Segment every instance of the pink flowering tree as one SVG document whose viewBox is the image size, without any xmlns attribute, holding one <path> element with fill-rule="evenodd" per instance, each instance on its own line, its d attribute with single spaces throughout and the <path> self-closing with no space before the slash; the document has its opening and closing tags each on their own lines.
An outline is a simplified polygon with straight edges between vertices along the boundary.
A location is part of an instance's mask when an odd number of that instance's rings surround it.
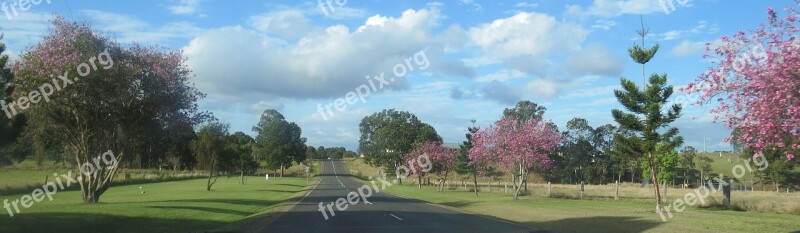
<svg viewBox="0 0 800 233">
<path fill-rule="evenodd" d="M 491 165 L 500 170 L 511 173 L 519 170 L 520 182 L 515 191 L 513 199 L 517 201 L 520 190 L 527 176 L 527 172 L 536 165 L 541 165 L 546 168 L 552 165 L 547 155 L 553 151 L 563 136 L 547 121 L 535 120 L 521 121 L 510 118 L 503 118 L 490 127 L 478 131 L 474 136 L 474 146 L 470 151 L 469 156 L 471 163 L 477 165 L 480 173 L 485 174 L 488 167 L 480 165 Z"/>
<path fill-rule="evenodd" d="M 767 150 L 781 150 L 789 160 L 793 160 L 800 149 L 800 91 L 800 42 L 797 37 L 800 30 L 797 25 L 798 11 L 793 8 L 786 8 L 787 16 L 780 19 L 774 9 L 767 9 L 768 22 L 763 24 L 757 29 L 748 32 L 740 31 L 730 37 L 722 37 L 720 44 L 707 44 L 705 59 L 712 58 L 715 65 L 681 90 L 687 93 L 700 95 L 696 104 L 708 104 L 712 102 L 718 103 L 711 111 L 715 116 L 715 121 L 723 121 L 727 127 L 738 131 L 737 138 L 727 137 L 726 141 L 735 140 L 745 146 L 754 149 L 757 155 Z"/>
<path fill-rule="evenodd" d="M 453 171 L 456 163 L 456 157 L 458 153 L 458 149 L 445 147 L 442 142 L 436 141 L 428 141 L 419 145 L 410 153 L 405 156 L 406 165 L 409 169 L 409 174 L 415 174 L 418 176 L 419 186 L 421 189 L 422 177 L 428 174 L 438 174 L 441 178 L 437 186 L 439 191 L 442 191 L 448 175 L 450 171 Z"/>
<path fill-rule="evenodd" d="M 29 118 L 26 134 L 32 139 L 35 148 L 57 148 L 74 159 L 79 172 L 77 182 L 83 193 L 84 203 L 98 203 L 101 195 L 110 187 L 121 162 L 133 154 L 146 151 L 147 141 L 153 137 L 152 133 L 167 128 L 172 125 L 194 125 L 208 118 L 208 114 L 198 112 L 196 101 L 204 96 L 190 84 L 191 73 L 186 66 L 180 52 L 134 45 L 127 47 L 118 44 L 111 38 L 95 32 L 89 25 L 67 21 L 59 16 L 52 21 L 52 29 L 41 41 L 23 53 L 13 68 L 16 77 L 13 98 L 18 102 L 15 110 Z M 103 154 L 101 163 L 97 160 Z"/>
</svg>

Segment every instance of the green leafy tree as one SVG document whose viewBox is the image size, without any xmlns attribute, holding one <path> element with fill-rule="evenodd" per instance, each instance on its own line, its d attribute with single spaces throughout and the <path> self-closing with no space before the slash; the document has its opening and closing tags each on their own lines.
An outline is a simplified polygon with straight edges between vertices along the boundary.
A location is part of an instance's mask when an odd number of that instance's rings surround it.
<svg viewBox="0 0 800 233">
<path fill-rule="evenodd" d="M 212 186 L 216 183 L 219 174 L 229 169 L 232 165 L 232 154 L 228 147 L 228 133 L 229 125 L 220 123 L 210 123 L 202 128 L 197 134 L 197 139 L 191 142 L 191 149 L 197 160 L 197 168 L 208 172 L 207 191 L 211 191 Z"/>
<path fill-rule="evenodd" d="M 679 164 L 678 166 L 683 175 L 683 181 L 684 185 L 689 184 L 690 181 L 696 179 L 696 175 L 697 171 L 695 161 L 697 157 L 697 152 L 695 148 L 691 146 L 687 146 L 681 151 L 680 156 Z"/>
<path fill-rule="evenodd" d="M 517 103 L 514 108 L 508 108 L 504 109 L 503 116 L 505 118 L 510 118 L 519 120 L 524 121 L 530 120 L 537 119 L 541 120 L 546 110 L 546 108 L 528 100 L 524 100 Z"/>
<path fill-rule="evenodd" d="M 708 154 L 699 154 L 697 157 L 697 167 L 700 173 L 700 186 L 704 186 L 705 184 L 706 177 L 710 176 L 712 171 L 712 167 L 713 159 L 708 156 Z"/>
<path fill-rule="evenodd" d="M 306 159 L 306 138 L 301 136 L 302 132 L 300 127 L 296 123 L 286 121 L 283 115 L 272 109 L 264 111 L 258 124 L 252 130 L 258 133 L 255 139 L 255 152 L 266 161 L 268 169 L 280 169 L 280 176 L 283 177 L 285 168 L 290 167 L 293 162 L 301 163 Z"/>
<path fill-rule="evenodd" d="M 424 142 L 433 141 L 441 142 L 442 140 L 434 128 L 427 124 L 422 122 L 414 115 L 408 112 L 389 109 L 371 115 L 364 118 L 360 124 L 360 130 L 361 134 L 359 142 L 359 151 L 365 154 L 365 161 L 370 165 L 383 167 L 387 174 L 395 174 L 397 168 L 404 163 L 403 156 L 409 153 L 418 145 Z M 402 180 L 397 177 L 402 185 Z"/>
<path fill-rule="evenodd" d="M 612 110 L 612 116 L 621 129 L 630 131 L 634 135 L 615 134 L 614 139 L 615 143 L 621 147 L 624 152 L 644 158 L 653 184 L 656 203 L 656 212 L 661 214 L 661 195 L 659 186 L 657 156 L 666 154 L 683 143 L 682 137 L 678 136 L 678 129 L 668 125 L 679 118 L 682 107 L 678 105 L 673 105 L 664 112 L 662 110 L 673 93 L 673 87 L 667 85 L 667 74 L 653 74 L 641 90 L 634 82 L 623 77 L 621 81 L 622 90 L 615 90 L 615 95 L 619 102 L 628 112 L 617 109 Z M 644 49 L 644 39 L 649 31 L 643 27 L 638 33 L 642 38 L 642 45 L 635 45 L 628 49 L 631 58 L 636 62 L 643 65 L 643 80 L 644 78 L 644 64 L 650 61 L 658 49 L 658 44 L 648 49 Z"/>
<path fill-rule="evenodd" d="M 675 179 L 677 175 L 677 169 L 679 166 L 681 158 L 678 154 L 674 149 L 670 150 L 669 148 L 660 148 L 664 146 L 660 144 L 655 147 L 657 147 L 657 151 L 661 151 L 662 153 L 656 156 L 654 162 L 658 168 L 657 171 L 658 172 L 657 176 L 658 180 L 666 182 L 671 181 Z M 641 164 L 646 167 L 643 168 L 643 177 L 649 177 L 651 176 L 647 161 L 645 161 Z M 646 157 L 641 159 L 646 160 Z"/>
<path fill-rule="evenodd" d="M 259 165 L 253 158 L 253 148 L 256 140 L 242 132 L 237 132 L 228 137 L 228 150 L 231 154 L 233 162 L 233 165 L 240 175 L 240 184 L 245 184 L 245 174 L 251 174 L 255 172 Z"/>
<path fill-rule="evenodd" d="M 327 159 L 329 157 L 326 152 L 326 148 L 323 146 L 319 146 L 316 151 L 317 153 L 318 158 L 323 159 Z"/>
<path fill-rule="evenodd" d="M 795 169 L 798 160 L 787 160 L 785 157 L 785 153 L 783 150 L 772 148 L 765 150 L 758 156 L 763 156 L 763 158 L 755 158 L 751 155 L 756 152 L 751 148 L 747 148 L 741 157 L 756 160 L 766 160 L 761 166 L 754 166 L 754 171 L 756 175 L 760 177 L 762 181 L 771 182 L 773 185 L 776 191 L 779 191 L 781 186 L 788 186 L 800 184 L 797 179 L 798 175 Z"/>
<path fill-rule="evenodd" d="M 306 151 L 306 156 L 307 160 L 315 159 L 319 158 L 317 155 L 317 151 L 315 147 L 311 146 L 307 146 Z"/>
</svg>

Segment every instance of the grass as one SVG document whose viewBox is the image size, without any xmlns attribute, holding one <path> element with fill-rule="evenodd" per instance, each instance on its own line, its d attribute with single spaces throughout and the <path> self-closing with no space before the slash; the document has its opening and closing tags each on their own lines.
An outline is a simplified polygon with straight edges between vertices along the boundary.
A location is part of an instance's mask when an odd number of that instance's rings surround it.
<svg viewBox="0 0 800 233">
<path fill-rule="evenodd" d="M 510 194 L 503 194 L 502 188 L 495 185 L 494 192 L 488 192 L 488 182 L 484 180 L 479 197 L 475 197 L 469 186 L 467 190 L 448 190 L 438 193 L 434 187 L 424 186 L 419 190 L 416 184 L 410 184 L 416 180 L 412 176 L 404 186 L 396 185 L 388 188 L 388 192 L 471 213 L 511 220 L 533 227 L 556 232 L 733 232 L 786 232 L 800 230 L 798 215 L 792 214 L 749 212 L 709 209 L 691 207 L 664 222 L 653 210 L 652 193 L 650 188 L 640 188 L 636 185 L 626 185 L 620 189 L 621 200 L 613 201 L 613 185 L 586 185 L 586 199 L 579 199 L 579 187 L 575 185 L 553 185 L 553 195 L 564 198 L 548 198 L 547 193 L 547 184 L 531 185 L 532 195 L 523 197 L 517 201 L 513 201 Z M 753 192 L 752 197 L 742 198 L 750 192 L 733 192 L 734 205 L 739 200 L 796 203 L 800 203 L 800 194 L 781 195 L 767 192 Z M 378 171 L 358 160 L 347 160 L 348 170 L 356 170 L 360 174 L 373 174 Z M 672 189 L 669 196 L 672 201 L 690 190 Z"/>
<path fill-rule="evenodd" d="M 250 177 L 246 185 L 239 185 L 237 177 L 221 177 L 211 192 L 205 190 L 206 179 L 154 183 L 143 185 L 131 185 L 113 186 L 101 198 L 101 203 L 92 205 L 82 204 L 80 191 L 66 191 L 57 193 L 52 201 L 44 200 L 26 209 L 21 209 L 22 213 L 10 218 L 4 208 L 0 219 L 0 232 L 79 232 L 187 232 L 221 228 L 239 224 L 251 217 L 275 211 L 280 204 L 297 195 L 307 187 L 305 178 L 271 178 L 266 182 L 263 177 Z M 22 195 L 0 196 L 0 200 L 18 200 Z M 145 194 L 141 193 L 139 187 L 143 187 Z"/>
<path fill-rule="evenodd" d="M 677 213 L 665 223 L 652 210 L 652 204 L 620 201 L 577 200 L 531 196 L 526 196 L 517 201 L 511 200 L 511 196 L 497 193 L 480 193 L 480 197 L 475 197 L 473 193 L 466 191 L 453 191 L 437 192 L 434 187 L 424 186 L 421 190 L 413 185 L 395 185 L 386 190 L 391 193 L 453 208 L 472 213 L 491 216 L 514 221 L 533 227 L 556 232 L 717 232 L 786 232 L 800 229 L 797 215 L 712 210 L 690 208 L 681 213 Z"/>
</svg>

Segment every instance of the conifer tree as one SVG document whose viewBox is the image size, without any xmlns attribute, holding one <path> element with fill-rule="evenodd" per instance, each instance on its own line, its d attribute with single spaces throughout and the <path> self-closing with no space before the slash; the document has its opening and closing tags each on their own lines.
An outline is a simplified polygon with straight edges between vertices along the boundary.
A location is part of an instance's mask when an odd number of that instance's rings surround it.
<svg viewBox="0 0 800 233">
<path fill-rule="evenodd" d="M 648 83 L 643 83 L 644 87 L 640 90 L 638 86 L 632 81 L 623 77 L 621 79 L 622 90 L 615 90 L 615 96 L 627 112 L 617 109 L 612 109 L 612 116 L 619 125 L 620 129 L 631 131 L 632 135 L 615 134 L 614 138 L 616 145 L 625 152 L 635 156 L 644 157 L 650 170 L 649 175 L 653 184 L 656 201 L 656 212 L 661 213 L 661 197 L 658 178 L 657 156 L 665 154 L 684 143 L 682 137 L 678 136 L 678 129 L 668 125 L 680 117 L 682 107 L 674 104 L 662 112 L 662 108 L 673 93 L 673 87 L 667 85 L 667 74 L 652 74 L 649 78 Z M 652 59 L 658 50 L 659 44 L 649 48 L 644 48 L 644 41 L 649 30 L 644 28 L 642 23 L 642 29 L 636 32 L 642 37 L 642 45 L 635 44 L 628 49 L 630 57 L 636 62 L 642 65 L 644 82 L 644 65 Z M 663 127 L 668 129 L 662 131 Z"/>
</svg>

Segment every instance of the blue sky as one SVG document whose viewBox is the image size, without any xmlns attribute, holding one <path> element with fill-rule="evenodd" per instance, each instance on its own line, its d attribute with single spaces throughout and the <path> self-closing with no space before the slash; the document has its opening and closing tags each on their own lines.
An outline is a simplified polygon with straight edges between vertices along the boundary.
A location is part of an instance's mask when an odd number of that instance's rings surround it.
<svg viewBox="0 0 800 233">
<path fill-rule="evenodd" d="M 640 15 L 651 32 L 645 44 L 661 43 L 661 50 L 645 69 L 647 73 L 667 73 L 674 87 L 686 85 L 713 63 L 703 59 L 704 44 L 741 30 L 755 29 L 765 19 L 768 6 L 781 10 L 793 1 L 698 0 L 674 1 L 675 8 L 662 9 L 658 0 L 508 1 L 471 0 L 441 1 L 334 0 L 330 1 L 237 1 L 203 0 L 141 1 L 45 0 L 25 11 L 18 9 L 18 14 L 0 15 L 0 29 L 12 57 L 39 41 L 49 28 L 47 20 L 58 14 L 73 20 L 85 21 L 123 43 L 137 43 L 183 50 L 189 66 L 194 72 L 194 84 L 208 96 L 200 105 L 231 125 L 233 130 L 252 134 L 251 129 L 264 109 L 274 108 L 301 126 L 309 145 L 338 146 L 356 149 L 359 135 L 358 124 L 364 116 L 388 108 L 410 111 L 435 128 L 447 143 L 462 142 L 471 118 L 484 127 L 501 117 L 502 111 L 519 100 L 530 100 L 546 107 L 546 116 L 563 128 L 568 120 L 577 117 L 586 118 L 593 127 L 612 122 L 610 109 L 620 107 L 612 95 L 622 76 L 641 82 L 641 66 L 631 61 L 626 52 L 627 47 L 638 41 L 635 32 L 640 26 Z M 676 124 L 689 145 L 701 149 L 706 137 L 708 150 L 730 149 L 722 140 L 730 132 L 701 106 L 686 106 L 683 117 Z M 394 78 L 392 68 L 398 64 L 414 70 L 345 109 L 323 118 L 317 108 L 332 103 L 382 73 Z M 426 64 L 404 60 L 423 51 Z M 690 98 L 680 92 L 673 97 Z"/>
</svg>

